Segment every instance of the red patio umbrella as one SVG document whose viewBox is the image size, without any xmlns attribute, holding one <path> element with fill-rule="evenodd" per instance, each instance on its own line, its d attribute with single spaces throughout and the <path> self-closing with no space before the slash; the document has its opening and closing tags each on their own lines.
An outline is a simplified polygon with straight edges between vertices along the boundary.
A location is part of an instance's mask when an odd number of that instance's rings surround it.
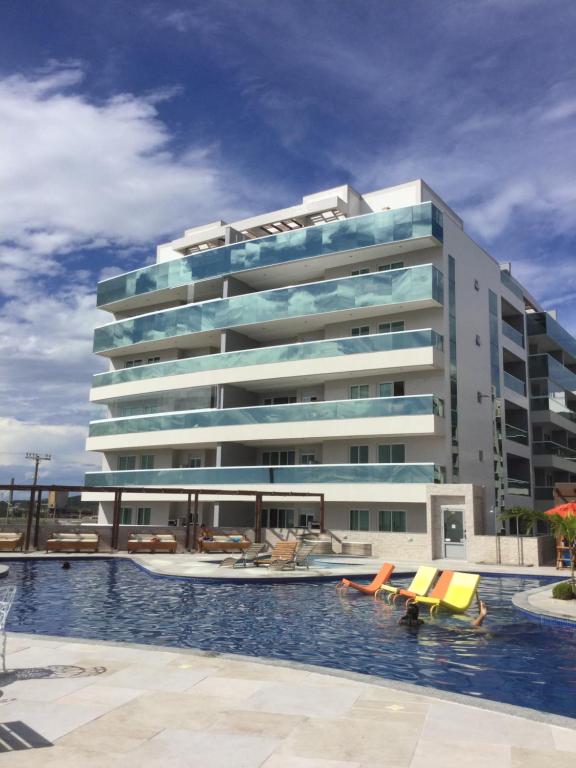
<svg viewBox="0 0 576 768">
<path fill-rule="evenodd" d="M 554 515 L 558 515 L 562 517 L 567 517 L 572 515 L 576 516 L 576 502 L 568 502 L 545 511 L 545 515 L 551 516 Z"/>
</svg>

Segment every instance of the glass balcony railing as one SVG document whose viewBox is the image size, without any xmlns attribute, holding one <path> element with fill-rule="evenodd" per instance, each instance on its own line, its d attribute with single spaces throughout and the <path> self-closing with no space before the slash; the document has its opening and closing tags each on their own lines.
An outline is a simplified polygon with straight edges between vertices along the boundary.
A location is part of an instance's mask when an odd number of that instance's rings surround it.
<svg viewBox="0 0 576 768">
<path fill-rule="evenodd" d="M 93 387 L 98 387 L 129 382 L 216 370 L 236 368 L 265 364 L 324 358 L 367 353 L 432 347 L 443 351 L 443 336 L 430 329 L 378 334 L 281 345 L 207 355 L 134 367 L 98 374 L 93 377 Z"/>
<path fill-rule="evenodd" d="M 117 349 L 140 343 L 177 337 L 205 331 L 239 327 L 311 315 L 370 307 L 378 307 L 429 299 L 443 303 L 442 273 L 430 264 L 414 267 L 322 281 L 299 286 L 277 289 L 188 305 L 120 321 L 97 328 L 94 335 L 94 352 Z"/>
<path fill-rule="evenodd" d="M 561 363 L 552 356 L 547 354 L 538 354 L 529 357 L 529 369 L 531 378 L 548 378 L 552 380 L 549 384 L 548 388 L 550 392 L 555 392 L 562 389 L 568 392 L 576 393 L 576 374 Z"/>
<path fill-rule="evenodd" d="M 519 331 L 507 322 L 502 319 L 502 332 L 504 336 L 505 336 L 514 342 L 520 347 L 524 347 L 524 337 L 523 333 Z"/>
<path fill-rule="evenodd" d="M 509 272 L 505 270 L 501 270 L 500 275 L 501 281 L 503 285 L 504 285 L 519 298 L 522 299 L 524 298 L 524 292 L 522 288 L 519 283 L 515 280 Z"/>
<path fill-rule="evenodd" d="M 539 455 L 551 455 L 556 456 L 576 462 L 576 450 L 564 445 L 551 441 L 535 441 L 533 444 L 533 453 Z"/>
<path fill-rule="evenodd" d="M 528 445 L 529 443 L 529 435 L 527 431 L 514 425 L 506 424 L 505 427 L 505 435 L 507 439 L 521 444 Z"/>
<path fill-rule="evenodd" d="M 567 405 L 566 402 L 550 397 L 543 396 L 545 397 L 531 397 L 531 407 L 532 411 L 549 411 L 566 419 L 572 422 L 576 422 L 576 411 L 571 410 Z"/>
<path fill-rule="evenodd" d="M 507 480 L 507 491 L 509 494 L 516 495 L 531 496 L 531 490 L 530 481 L 526 480 L 512 478 L 508 477 Z"/>
<path fill-rule="evenodd" d="M 526 396 L 526 387 L 525 382 L 521 380 L 509 373 L 505 371 L 504 374 L 504 383 L 506 387 L 520 395 Z"/>
<path fill-rule="evenodd" d="M 259 406 L 225 409 L 215 409 L 170 413 L 159 415 L 131 417 L 90 422 L 89 437 L 130 433 L 240 425 L 275 424 L 283 423 L 326 420 L 369 419 L 394 416 L 425 415 L 443 416 L 443 401 L 431 395 L 415 395 L 417 396 L 392 397 L 290 404 L 286 405 Z"/>
<path fill-rule="evenodd" d="M 190 284 L 198 281 L 284 263 L 416 238 L 433 237 L 441 243 L 443 239 L 442 214 L 431 202 L 419 205 L 361 216 L 224 246 L 201 253 L 142 268 L 101 282 L 98 287 L 97 304 L 101 306 L 143 294 Z"/>
<path fill-rule="evenodd" d="M 566 330 L 555 320 L 546 313 L 543 312 L 527 314 L 527 331 L 529 336 L 546 335 L 557 344 L 559 348 L 565 351 L 574 358 L 576 358 L 576 338 Z"/>
<path fill-rule="evenodd" d="M 439 481 L 441 468 L 433 464 L 364 464 L 263 466 L 188 468 L 88 473 L 85 478 L 86 485 L 93 487 L 102 487 L 130 485 L 135 486 L 182 486 L 231 485 L 291 484 L 356 483 L 422 483 L 431 484 Z"/>
</svg>

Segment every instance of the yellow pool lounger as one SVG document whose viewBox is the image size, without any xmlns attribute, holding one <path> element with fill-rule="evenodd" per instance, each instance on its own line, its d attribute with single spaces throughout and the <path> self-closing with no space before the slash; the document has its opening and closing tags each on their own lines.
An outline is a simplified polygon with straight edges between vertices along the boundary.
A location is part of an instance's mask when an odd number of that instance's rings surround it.
<svg viewBox="0 0 576 768">
<path fill-rule="evenodd" d="M 472 602 L 477 592 L 480 576 L 479 574 L 459 572 L 454 572 L 450 579 L 444 594 L 442 597 L 417 597 L 413 600 L 419 604 L 425 604 L 430 605 L 430 614 L 434 613 L 439 607 L 441 607 L 453 612 L 465 612 Z"/>
<path fill-rule="evenodd" d="M 374 595 L 382 597 L 388 595 L 388 597 L 394 600 L 401 596 L 409 598 L 426 595 L 438 573 L 438 569 L 430 566 L 420 566 L 413 578 L 409 586 L 405 589 L 392 586 L 384 583 Z"/>
</svg>

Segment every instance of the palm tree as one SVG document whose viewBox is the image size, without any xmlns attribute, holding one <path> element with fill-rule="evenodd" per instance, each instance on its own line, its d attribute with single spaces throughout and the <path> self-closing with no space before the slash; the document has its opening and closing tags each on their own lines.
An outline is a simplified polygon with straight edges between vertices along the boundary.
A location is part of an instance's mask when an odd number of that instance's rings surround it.
<svg viewBox="0 0 576 768">
<path fill-rule="evenodd" d="M 539 521 L 549 523 L 551 533 L 557 540 L 565 539 L 568 543 L 570 558 L 571 581 L 573 594 L 576 596 L 575 562 L 576 556 L 576 515 L 570 514 L 565 516 L 557 514 L 548 514 L 527 508 L 515 507 L 504 511 L 500 517 L 504 519 L 516 519 L 519 532 L 521 524 L 529 535 L 533 533 Z"/>
<path fill-rule="evenodd" d="M 552 531 L 557 539 L 564 539 L 568 542 L 570 557 L 570 564 L 572 591 L 576 598 L 575 560 L 576 556 L 576 515 L 570 515 L 562 516 L 558 514 L 553 514 L 547 516 Z"/>
</svg>

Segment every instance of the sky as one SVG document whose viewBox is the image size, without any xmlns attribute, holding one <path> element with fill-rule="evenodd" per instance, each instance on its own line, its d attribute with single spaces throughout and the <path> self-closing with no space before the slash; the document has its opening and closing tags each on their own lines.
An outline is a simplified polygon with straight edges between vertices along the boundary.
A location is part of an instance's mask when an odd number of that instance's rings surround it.
<svg viewBox="0 0 576 768">
<path fill-rule="evenodd" d="M 576 3 L 572 0 L 355 0 L 151 0 L 2 0 L 0 8 L 0 482 L 30 482 L 34 465 L 23 457 L 28 450 L 53 455 L 40 469 L 43 481 L 81 483 L 85 471 L 99 468 L 99 455 L 83 452 L 88 420 L 97 417 L 88 402 L 91 374 L 105 369 L 105 362 L 91 354 L 93 328 L 112 319 L 95 308 L 96 281 L 153 262 L 156 244 L 180 237 L 184 229 L 218 219 L 230 220 L 298 203 L 303 195 L 346 183 L 364 192 L 422 177 L 464 218 L 467 232 L 500 261 L 512 261 L 514 273 L 548 309 L 557 308 L 560 322 L 576 333 L 576 161 L 576 56 Z"/>
</svg>

